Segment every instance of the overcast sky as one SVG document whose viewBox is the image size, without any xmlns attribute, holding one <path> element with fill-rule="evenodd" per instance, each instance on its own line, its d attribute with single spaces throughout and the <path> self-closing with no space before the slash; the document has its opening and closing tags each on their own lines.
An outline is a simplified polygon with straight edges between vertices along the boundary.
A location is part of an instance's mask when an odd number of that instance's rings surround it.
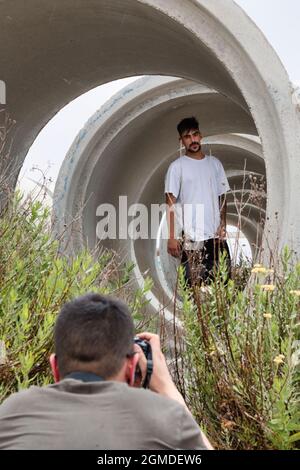
<svg viewBox="0 0 300 470">
<path fill-rule="evenodd" d="M 250 18 L 254 21 L 264 34 L 277 53 L 289 74 L 291 81 L 300 83 L 300 55 L 299 51 L 300 41 L 300 4 L 299 0 L 235 0 L 246 12 Z"/>
<path fill-rule="evenodd" d="M 124 86 L 137 78 L 136 78 L 119 80 L 99 87 L 81 96 L 68 105 L 57 114 L 40 133 L 30 150 L 25 161 L 20 177 L 22 189 L 27 190 L 33 187 L 28 178 L 40 180 L 39 172 L 31 170 L 35 165 L 44 171 L 47 177 L 52 179 L 52 183 L 48 185 L 52 191 L 62 161 L 78 132 L 84 125 L 89 118 L 103 103 Z M 235 0 L 255 22 L 265 35 L 276 51 L 289 74 L 292 81 L 300 84 L 300 55 L 299 51 L 300 39 L 300 0 L 295 0 Z"/>
</svg>

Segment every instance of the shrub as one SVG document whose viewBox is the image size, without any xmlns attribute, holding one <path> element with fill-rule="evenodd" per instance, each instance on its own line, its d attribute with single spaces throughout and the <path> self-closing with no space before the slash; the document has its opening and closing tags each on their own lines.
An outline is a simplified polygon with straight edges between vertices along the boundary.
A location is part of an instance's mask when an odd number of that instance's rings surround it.
<svg viewBox="0 0 300 470">
<path fill-rule="evenodd" d="M 299 289 L 300 273 L 300 263 L 293 266 L 289 249 L 284 249 L 281 261 L 275 272 L 257 264 L 253 267 L 250 279 L 245 290 L 241 289 L 237 280 L 231 280 L 225 286 L 222 270 L 217 280 L 209 288 L 209 293 L 197 287 L 192 293 L 185 287 L 182 268 L 179 268 L 179 280 L 182 305 L 178 313 L 182 325 L 176 327 L 175 348 L 173 355 L 174 377 L 193 414 L 207 433 L 216 448 L 225 449 L 296 449 L 300 441 L 300 410 L 299 406 L 300 384 L 299 358 L 300 352 L 299 329 L 300 293 Z"/>
<path fill-rule="evenodd" d="M 56 316 L 62 304 L 74 297 L 90 291 L 95 291 L 120 297 L 129 303 L 138 330 L 146 327 L 143 312 L 146 303 L 145 294 L 151 287 L 150 279 L 146 280 L 144 289 L 131 290 L 131 279 L 132 265 L 121 265 L 115 253 L 102 250 L 97 254 L 84 251 L 72 258 L 59 255 L 58 242 L 52 239 L 49 224 L 49 209 L 45 208 L 41 202 L 29 199 L 23 201 L 21 195 L 17 193 L 12 203 L 2 210 L 0 221 L 0 402 L 13 392 L 33 384 L 44 385 L 52 380 L 48 363 L 49 353 L 53 350 L 52 331 Z"/>
</svg>

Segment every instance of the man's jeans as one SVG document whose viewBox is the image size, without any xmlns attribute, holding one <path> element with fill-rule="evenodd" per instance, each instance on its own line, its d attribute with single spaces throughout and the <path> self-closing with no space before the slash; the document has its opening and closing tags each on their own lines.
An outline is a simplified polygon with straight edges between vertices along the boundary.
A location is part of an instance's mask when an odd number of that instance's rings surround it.
<svg viewBox="0 0 300 470">
<path fill-rule="evenodd" d="M 183 249 L 182 253 L 181 262 L 184 268 L 185 279 L 189 287 L 196 285 L 207 284 L 211 283 L 215 278 L 219 268 L 219 262 L 221 255 L 226 252 L 227 282 L 230 277 L 231 271 L 231 262 L 229 248 L 226 240 L 221 240 L 218 238 L 205 240 L 203 243 L 203 247 L 199 250 L 187 250 Z"/>
</svg>

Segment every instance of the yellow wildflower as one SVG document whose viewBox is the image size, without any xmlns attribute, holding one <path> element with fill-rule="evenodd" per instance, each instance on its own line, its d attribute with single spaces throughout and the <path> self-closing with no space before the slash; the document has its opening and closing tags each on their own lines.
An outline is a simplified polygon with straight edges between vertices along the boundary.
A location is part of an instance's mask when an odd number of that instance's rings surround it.
<svg viewBox="0 0 300 470">
<path fill-rule="evenodd" d="M 278 365 L 284 363 L 284 360 L 285 356 L 281 354 L 279 355 L 274 358 L 274 362 Z"/>
<path fill-rule="evenodd" d="M 265 285 L 260 285 L 260 288 L 266 291 L 274 291 L 275 287 L 275 285 L 267 284 Z"/>
<path fill-rule="evenodd" d="M 273 274 L 274 272 L 274 270 L 272 269 L 268 269 L 260 265 L 254 265 L 254 267 L 251 271 L 252 273 L 257 274 Z"/>
<path fill-rule="evenodd" d="M 255 267 L 250 271 L 255 274 L 259 273 L 261 274 L 265 274 L 269 271 L 266 268 L 262 267 Z"/>
<path fill-rule="evenodd" d="M 300 296 L 300 290 L 291 290 L 290 293 L 291 294 L 296 296 Z"/>
<path fill-rule="evenodd" d="M 268 319 L 271 319 L 272 318 L 272 314 L 270 313 L 267 313 L 263 314 L 264 317 Z"/>
</svg>

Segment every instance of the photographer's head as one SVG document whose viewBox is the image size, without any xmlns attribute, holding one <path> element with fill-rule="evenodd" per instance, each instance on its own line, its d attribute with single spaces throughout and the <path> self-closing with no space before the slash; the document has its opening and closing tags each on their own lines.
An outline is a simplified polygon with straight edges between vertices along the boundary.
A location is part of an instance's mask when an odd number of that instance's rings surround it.
<svg viewBox="0 0 300 470">
<path fill-rule="evenodd" d="M 132 385 L 134 380 L 134 374 L 139 355 L 134 354 L 133 338 L 134 334 L 134 326 L 132 318 L 126 305 L 118 300 L 98 294 L 90 293 L 65 304 L 62 308 L 57 319 L 54 332 L 55 354 L 51 356 L 50 361 L 54 377 L 56 382 L 69 374 L 76 371 L 93 373 L 107 380 L 125 381 Z"/>
</svg>

